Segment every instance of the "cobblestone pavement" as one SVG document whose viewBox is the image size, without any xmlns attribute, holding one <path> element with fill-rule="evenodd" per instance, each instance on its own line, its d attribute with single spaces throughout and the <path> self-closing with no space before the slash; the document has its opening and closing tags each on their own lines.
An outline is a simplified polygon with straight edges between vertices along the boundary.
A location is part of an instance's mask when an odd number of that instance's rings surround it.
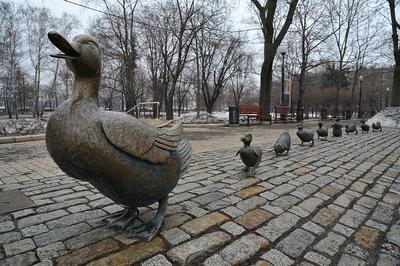
<svg viewBox="0 0 400 266">
<path fill-rule="evenodd" d="M 362 265 L 400 265 L 400 131 L 385 129 L 383 132 L 345 136 L 329 141 L 317 141 L 314 147 L 299 146 L 297 138 L 292 138 L 292 149 L 288 155 L 276 158 L 272 152 L 270 143 L 263 143 L 264 156 L 255 178 L 245 177 L 241 170 L 240 158 L 234 156 L 236 148 L 194 154 L 190 170 L 171 194 L 165 222 L 161 234 L 149 243 L 127 238 L 125 233 L 106 228 L 102 220 L 105 216 L 121 211 L 121 207 L 106 198 L 90 185 L 64 175 L 52 161 L 40 145 L 24 156 L 17 156 L 20 145 L 0 146 L 0 150 L 9 149 L 16 152 L 8 156 L 0 151 L 0 186 L 2 190 L 19 189 L 38 206 L 0 216 L 0 265 L 77 265 L 81 264 L 98 265 L 127 265 L 131 264 L 154 265 Z M 156 205 L 140 209 L 140 219 L 147 222 L 154 215 Z"/>
</svg>

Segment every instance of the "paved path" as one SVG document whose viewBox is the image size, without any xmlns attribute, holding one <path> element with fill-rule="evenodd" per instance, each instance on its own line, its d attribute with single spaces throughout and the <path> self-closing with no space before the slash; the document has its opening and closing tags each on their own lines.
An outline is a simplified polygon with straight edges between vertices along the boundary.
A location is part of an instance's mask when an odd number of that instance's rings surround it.
<svg viewBox="0 0 400 266">
<path fill-rule="evenodd" d="M 102 220 L 105 216 L 120 211 L 122 208 L 100 194 L 90 185 L 65 176 L 46 154 L 43 142 L 5 144 L 0 146 L 0 188 L 4 190 L 18 189 L 36 203 L 36 207 L 0 216 L 0 265 L 76 265 L 80 264 L 99 265 L 127 265 L 131 264 L 154 265 L 312 265 L 400 265 L 400 131 L 384 129 L 385 131 L 361 135 L 349 135 L 329 142 L 317 141 L 314 147 L 298 146 L 299 141 L 295 137 L 289 155 L 275 158 L 271 150 L 271 142 L 263 143 L 264 156 L 255 178 L 248 178 L 243 175 L 239 158 L 235 157 L 236 148 L 195 153 L 190 169 L 170 196 L 167 217 L 160 236 L 148 243 L 126 238 L 126 234 L 106 228 Z M 140 219 L 145 222 L 152 218 L 156 206 L 140 209 Z"/>
</svg>

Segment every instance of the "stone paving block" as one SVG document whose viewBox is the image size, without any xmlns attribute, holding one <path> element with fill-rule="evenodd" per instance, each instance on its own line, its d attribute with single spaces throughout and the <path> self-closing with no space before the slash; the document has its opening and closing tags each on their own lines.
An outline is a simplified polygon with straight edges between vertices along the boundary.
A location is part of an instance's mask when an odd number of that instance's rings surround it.
<svg viewBox="0 0 400 266">
<path fill-rule="evenodd" d="M 28 238 L 7 244 L 4 244 L 3 248 L 7 256 L 11 256 L 26 252 L 32 250 L 36 248 L 36 246 L 32 240 L 31 238 Z"/>
<path fill-rule="evenodd" d="M 231 240 L 231 236 L 225 233 L 217 231 L 209 234 L 204 235 L 200 237 L 180 245 L 171 249 L 167 253 L 167 257 L 180 265 L 190 265 L 192 262 L 197 260 L 198 258 L 205 257 L 210 254 L 211 254 L 217 249 L 222 246 L 226 243 Z"/>
<path fill-rule="evenodd" d="M 234 236 L 236 236 L 240 235 L 246 231 L 245 228 L 244 228 L 236 223 L 231 221 L 230 221 L 226 223 L 221 225 L 220 228 L 226 231 L 230 234 Z"/>
<path fill-rule="evenodd" d="M 370 250 L 374 250 L 377 247 L 379 235 L 379 231 L 376 230 L 365 226 L 363 226 L 356 232 L 355 237 L 355 242 L 360 245 Z"/>
<path fill-rule="evenodd" d="M 298 205 L 301 208 L 311 213 L 319 207 L 323 202 L 321 199 L 316 198 L 312 197 L 314 198 L 310 198 L 304 201 Z"/>
<path fill-rule="evenodd" d="M 375 208 L 375 210 L 373 213 L 371 218 L 376 221 L 379 222 L 386 224 L 390 223 L 393 218 L 394 210 L 394 208 L 389 206 L 391 206 L 392 205 L 382 204 L 378 204 L 377 208 Z"/>
<path fill-rule="evenodd" d="M 359 246 L 354 244 L 355 243 L 350 243 L 345 247 L 344 252 L 345 252 L 353 256 L 355 256 L 360 258 L 363 260 L 367 260 L 369 255 L 368 251 L 367 251 L 363 248 Z"/>
<path fill-rule="evenodd" d="M 15 226 L 13 221 L 3 221 L 5 222 L 0 222 L 0 233 L 2 233 L 10 231 L 16 228 L 15 227 Z"/>
<path fill-rule="evenodd" d="M 284 253 L 292 257 L 299 257 L 314 240 L 315 238 L 312 234 L 302 229 L 296 229 L 296 230 L 289 234 L 288 236 L 278 243 L 277 248 L 278 249 Z"/>
<path fill-rule="evenodd" d="M 287 210 L 294 205 L 300 201 L 300 199 L 296 197 L 290 195 L 286 195 L 284 196 L 280 196 L 282 197 L 278 198 L 271 203 L 271 205 L 279 207 L 285 210 Z"/>
<path fill-rule="evenodd" d="M 173 246 L 175 246 L 185 241 L 190 239 L 190 235 L 186 233 L 182 230 L 178 228 L 174 228 L 161 232 L 162 237 L 164 238 L 167 243 Z"/>
<path fill-rule="evenodd" d="M 322 235 L 325 231 L 325 229 L 317 224 L 310 221 L 302 225 L 302 228 L 307 230 L 312 233 L 319 235 Z"/>
<path fill-rule="evenodd" d="M 261 186 L 252 186 L 235 193 L 234 195 L 243 199 L 246 199 L 258 194 L 262 192 L 266 191 L 266 188 L 265 188 Z"/>
<path fill-rule="evenodd" d="M 178 213 L 173 215 L 172 215 L 165 218 L 164 223 L 162 229 L 163 230 L 169 229 L 174 227 L 179 226 L 184 223 L 192 219 L 192 217 L 184 213 Z"/>
<path fill-rule="evenodd" d="M 107 239 L 102 241 L 95 244 L 91 245 L 85 247 L 66 254 L 56 259 L 57 265 L 78 265 L 85 264 L 108 253 L 116 251 L 120 248 L 120 244 L 116 240 L 112 239 Z"/>
<path fill-rule="evenodd" d="M 296 186 L 289 184 L 286 183 L 278 186 L 274 188 L 269 192 L 271 192 L 278 195 L 283 195 L 287 194 L 296 189 Z"/>
<path fill-rule="evenodd" d="M 206 231 L 208 229 L 213 226 L 219 225 L 229 220 L 229 217 L 225 215 L 218 212 L 214 212 L 192 220 L 182 225 L 181 228 L 192 235 L 196 235 Z"/>
<path fill-rule="evenodd" d="M 156 238 L 149 242 L 141 242 L 137 244 L 134 244 L 122 250 L 102 258 L 97 260 L 92 261 L 86 265 L 90 266 L 113 266 L 132 265 L 163 251 L 166 247 L 165 244 L 161 238 Z M 105 245 L 99 245 L 99 251 L 101 251 L 97 254 L 101 256 L 104 246 Z M 114 249 L 114 241 L 110 245 L 110 249 Z M 115 247 L 115 251 L 120 248 Z M 108 239 L 103 241 L 110 241 Z M 90 249 L 87 250 L 90 252 Z M 85 251 L 81 253 L 85 253 Z"/>
<path fill-rule="evenodd" d="M 223 259 L 219 254 L 216 254 L 206 259 L 203 264 L 205 266 L 217 266 L 215 265 L 222 266 L 228 266 L 232 265 L 230 264 Z"/>
<path fill-rule="evenodd" d="M 0 235 L 0 245 L 2 245 L 17 241 L 21 239 L 22 239 L 22 234 L 19 232 L 18 232 L 12 231 L 14 232 L 9 232 L 1 234 Z"/>
<path fill-rule="evenodd" d="M 259 196 L 254 196 L 252 197 L 242 201 L 239 201 L 236 205 L 236 207 L 246 212 L 256 208 L 263 205 L 267 202 L 267 200 Z"/>
<path fill-rule="evenodd" d="M 11 257 L 8 258 L 1 261 L 0 261 L 2 265 L 7 266 L 27 265 L 31 265 L 35 263 L 37 260 L 36 255 L 35 257 L 35 252 L 31 251 L 33 252 L 28 252 Z"/>
<path fill-rule="evenodd" d="M 238 207 L 232 206 L 230 206 L 226 208 L 221 210 L 223 212 L 233 218 L 235 218 L 243 214 L 244 213 L 246 213 L 242 210 L 237 208 Z"/>
<path fill-rule="evenodd" d="M 197 197 L 194 198 L 193 201 L 198 203 L 201 205 L 205 205 L 222 198 L 226 197 L 226 194 L 225 194 L 221 192 L 217 191 L 218 192 L 213 192 Z"/>
<path fill-rule="evenodd" d="M 333 227 L 333 231 L 340 233 L 345 236 L 348 237 L 350 237 L 355 231 L 354 229 L 350 228 L 339 223 L 338 223 Z"/>
<path fill-rule="evenodd" d="M 222 249 L 219 253 L 223 258 L 225 260 L 229 263 L 233 265 L 237 265 L 246 261 L 256 254 L 259 250 L 267 248 L 269 246 L 269 242 L 264 238 L 253 234 L 242 236 L 242 237 Z"/>
<path fill-rule="evenodd" d="M 21 228 L 27 227 L 33 225 L 40 224 L 48 221 L 51 220 L 62 217 L 69 214 L 64 210 L 58 210 L 46 213 L 29 216 L 21 219 L 17 221 L 18 227 L 18 228 L 23 229 Z"/>
<path fill-rule="evenodd" d="M 28 227 L 22 229 L 21 232 L 24 236 L 25 237 L 29 237 L 33 236 L 46 232 L 50 231 L 49 230 L 47 226 L 43 224 L 38 224 L 40 225 L 35 225 Z"/>
<path fill-rule="evenodd" d="M 55 242 L 53 243 L 43 247 L 38 248 L 36 251 L 38 256 L 41 261 L 47 260 L 51 260 L 64 254 L 65 252 L 65 245 L 61 242 Z"/>
<path fill-rule="evenodd" d="M 389 242 L 394 244 L 400 247 L 400 224 L 396 224 L 391 227 L 389 232 L 387 234 L 387 238 Z"/>
<path fill-rule="evenodd" d="M 342 254 L 342 255 L 339 260 L 337 265 L 340 266 L 350 266 L 348 265 L 355 266 L 362 266 L 366 265 L 366 262 L 360 259 L 346 254 Z"/>
<path fill-rule="evenodd" d="M 99 228 L 79 235 L 71 238 L 65 241 L 65 243 L 66 247 L 70 250 L 74 250 L 86 246 L 104 239 L 109 238 L 117 234 L 116 230 L 112 228 Z"/>
<path fill-rule="evenodd" d="M 270 241 L 274 242 L 277 239 L 284 233 L 288 231 L 293 228 L 300 219 L 301 218 L 293 214 L 289 213 L 286 212 L 276 218 L 275 218 L 271 220 L 264 226 L 258 229 L 256 232 L 265 237 Z"/>
<path fill-rule="evenodd" d="M 235 219 L 235 222 L 243 226 L 248 230 L 252 230 L 262 224 L 269 220 L 273 217 L 273 215 L 261 209 L 255 209 L 244 214 Z"/>
<path fill-rule="evenodd" d="M 276 249 L 272 249 L 270 250 L 261 256 L 261 258 L 269 262 L 273 265 L 278 266 L 285 266 L 294 265 L 294 260 L 293 260 L 278 250 Z M 259 264 L 260 266 L 263 264 Z"/>
<path fill-rule="evenodd" d="M 323 227 L 327 227 L 334 223 L 334 221 L 341 215 L 336 210 L 324 207 L 317 213 L 315 215 L 312 220 L 314 222 L 322 226 Z"/>
<path fill-rule="evenodd" d="M 89 202 L 88 201 L 88 199 L 82 198 L 78 199 L 75 199 L 49 205 L 40 207 L 36 209 L 37 213 L 40 213 L 49 212 L 65 208 L 67 207 L 76 205 Z"/>
<path fill-rule="evenodd" d="M 140 265 L 144 266 L 172 266 L 172 264 L 168 261 L 166 257 L 160 254 L 153 257 L 148 260 L 147 260 Z"/>
<path fill-rule="evenodd" d="M 334 204 L 336 204 L 342 207 L 346 207 L 345 208 L 349 207 L 351 203 L 355 200 L 355 197 L 347 194 L 341 194 L 334 202 Z"/>
<path fill-rule="evenodd" d="M 73 214 L 64 216 L 61 218 L 47 222 L 46 225 L 51 229 L 53 229 L 63 227 L 82 222 L 95 219 L 101 217 L 105 216 L 106 214 L 103 210 L 95 209 L 94 210 L 90 210 Z"/>
<path fill-rule="evenodd" d="M 86 232 L 90 230 L 90 226 L 84 223 L 80 223 L 71 226 L 54 229 L 42 234 L 34 236 L 33 239 L 38 246 L 44 246 L 57 241 L 62 241 L 73 236 L 75 236 Z"/>
<path fill-rule="evenodd" d="M 340 224 L 341 222 L 342 224 L 352 228 L 356 228 L 364 221 L 367 216 L 366 215 L 355 211 L 350 209 L 350 210 L 347 211 L 344 216 L 342 216 L 339 220 Z"/>
<path fill-rule="evenodd" d="M 323 239 L 317 243 L 314 247 L 315 250 L 325 253 L 331 256 L 335 255 L 339 250 L 339 246 L 341 245 L 345 242 L 346 238 L 337 234 L 330 232 L 329 232 L 326 238 Z"/>
<path fill-rule="evenodd" d="M 312 251 L 305 254 L 304 258 L 318 265 L 325 266 L 326 266 L 330 265 L 331 261 L 331 260 L 315 252 L 312 252 Z"/>
</svg>

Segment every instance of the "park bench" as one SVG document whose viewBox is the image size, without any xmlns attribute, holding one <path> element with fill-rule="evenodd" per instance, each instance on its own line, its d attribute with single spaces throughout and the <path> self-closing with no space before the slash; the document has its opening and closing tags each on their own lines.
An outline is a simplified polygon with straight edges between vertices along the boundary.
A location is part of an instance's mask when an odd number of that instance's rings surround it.
<svg viewBox="0 0 400 266">
<path fill-rule="evenodd" d="M 271 115 L 264 113 L 263 114 L 259 105 L 249 104 L 244 104 L 239 106 L 239 117 L 247 117 L 247 125 L 249 125 L 251 119 L 252 120 L 258 121 L 260 122 L 269 120 L 271 125 L 272 121 Z"/>
<path fill-rule="evenodd" d="M 287 106 L 275 106 L 275 114 L 279 114 L 281 119 L 286 121 L 286 117 L 287 117 L 291 110 L 291 107 Z M 275 120 L 277 119 L 277 115 L 275 115 Z"/>
</svg>

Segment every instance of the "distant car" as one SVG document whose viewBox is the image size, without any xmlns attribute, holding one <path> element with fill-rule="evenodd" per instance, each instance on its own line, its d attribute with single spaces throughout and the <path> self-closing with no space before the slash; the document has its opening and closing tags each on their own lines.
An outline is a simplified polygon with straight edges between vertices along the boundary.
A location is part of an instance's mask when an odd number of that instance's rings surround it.
<svg viewBox="0 0 400 266">
<path fill-rule="evenodd" d="M 56 109 L 49 107 L 47 107 L 43 109 L 45 110 L 43 111 L 48 112 L 52 112 Z"/>
</svg>

